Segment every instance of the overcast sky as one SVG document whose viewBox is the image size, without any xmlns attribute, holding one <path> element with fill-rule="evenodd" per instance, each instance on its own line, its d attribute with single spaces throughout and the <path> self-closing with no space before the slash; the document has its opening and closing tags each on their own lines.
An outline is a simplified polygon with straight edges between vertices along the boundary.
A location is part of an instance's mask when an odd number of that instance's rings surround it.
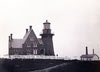
<svg viewBox="0 0 100 72">
<path fill-rule="evenodd" d="M 93 53 L 92 52 L 93 47 L 95 49 L 95 53 L 99 55 L 100 57 L 100 0 L 0 0 L 0 55 L 3 55 L 8 53 L 8 37 L 10 33 L 13 33 L 13 38 L 23 38 L 25 31 L 26 28 L 29 28 L 29 25 L 32 25 L 37 37 L 41 37 L 38 35 L 42 32 L 43 26 L 43 21 L 44 23 L 47 18 L 51 23 L 52 33 L 53 31 L 55 35 L 53 39 L 54 43 L 54 46 L 55 54 L 57 54 L 60 56 L 77 57 L 75 56 L 79 57 L 80 55 L 85 53 L 85 46 L 88 46 L 89 50 L 89 53 Z"/>
</svg>

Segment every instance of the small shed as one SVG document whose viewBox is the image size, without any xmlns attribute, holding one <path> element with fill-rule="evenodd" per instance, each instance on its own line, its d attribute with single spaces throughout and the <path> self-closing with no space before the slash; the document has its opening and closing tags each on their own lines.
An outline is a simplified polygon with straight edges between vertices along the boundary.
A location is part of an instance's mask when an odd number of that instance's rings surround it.
<svg viewBox="0 0 100 72">
<path fill-rule="evenodd" d="M 80 56 L 81 60 L 86 60 L 90 61 L 99 60 L 99 56 L 98 55 L 94 53 L 94 48 L 93 50 L 93 54 L 88 54 L 88 47 L 86 47 L 86 54 L 84 54 Z"/>
<path fill-rule="evenodd" d="M 99 60 L 99 56 L 95 54 L 90 54 L 86 55 L 82 55 L 81 57 L 81 60 L 88 60 L 90 61 L 93 60 L 91 61 L 95 60 Z"/>
</svg>

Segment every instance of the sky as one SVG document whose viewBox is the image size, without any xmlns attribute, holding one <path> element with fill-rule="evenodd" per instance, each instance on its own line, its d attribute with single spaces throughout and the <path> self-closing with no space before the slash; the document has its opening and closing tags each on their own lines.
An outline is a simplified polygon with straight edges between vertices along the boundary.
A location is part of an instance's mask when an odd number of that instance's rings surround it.
<svg viewBox="0 0 100 72">
<path fill-rule="evenodd" d="M 8 51 L 8 36 L 11 34 L 9 33 L 13 33 L 13 38 L 23 38 L 25 31 L 26 28 L 29 28 L 29 25 L 32 25 L 35 32 L 36 36 L 40 38 L 39 34 L 42 32 L 43 26 L 43 21 L 44 23 L 46 19 L 47 20 L 51 23 L 51 27 L 52 31 L 55 35 L 53 38 L 54 48 L 55 54 L 57 54 L 60 56 L 67 56 L 73 58 L 78 58 L 83 54 L 85 54 L 85 47 L 88 46 L 88 49 L 90 54 L 92 53 L 92 49 L 95 49 L 95 53 L 99 55 L 100 57 L 100 0 L 0 0 L 0 56 L 5 55 L 7 55 Z"/>
</svg>

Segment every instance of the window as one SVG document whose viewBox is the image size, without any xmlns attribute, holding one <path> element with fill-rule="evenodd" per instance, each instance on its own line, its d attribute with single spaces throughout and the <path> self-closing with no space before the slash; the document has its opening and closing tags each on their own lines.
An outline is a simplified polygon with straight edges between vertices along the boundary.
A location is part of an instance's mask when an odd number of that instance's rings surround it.
<svg viewBox="0 0 100 72">
<path fill-rule="evenodd" d="M 37 54 L 37 49 L 33 49 L 33 54 Z"/>
<path fill-rule="evenodd" d="M 37 50 L 35 50 L 35 54 L 37 54 Z"/>
</svg>

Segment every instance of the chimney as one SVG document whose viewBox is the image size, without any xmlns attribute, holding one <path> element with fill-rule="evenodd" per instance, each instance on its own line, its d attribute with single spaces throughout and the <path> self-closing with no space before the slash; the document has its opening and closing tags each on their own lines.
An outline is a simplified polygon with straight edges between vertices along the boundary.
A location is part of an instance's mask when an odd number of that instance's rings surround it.
<svg viewBox="0 0 100 72">
<path fill-rule="evenodd" d="M 26 34 L 28 31 L 28 29 L 26 29 Z"/>
<path fill-rule="evenodd" d="M 10 34 L 10 39 L 12 40 L 13 39 L 12 36 L 14 34 Z"/>
<path fill-rule="evenodd" d="M 10 42 L 11 38 L 9 35 L 9 40 Z"/>
<path fill-rule="evenodd" d="M 88 55 L 88 47 L 86 45 L 86 55 Z"/>
<path fill-rule="evenodd" d="M 94 53 L 94 48 L 93 50 L 93 55 Z"/>
<path fill-rule="evenodd" d="M 32 30 L 32 26 L 30 26 L 30 30 Z"/>
</svg>

